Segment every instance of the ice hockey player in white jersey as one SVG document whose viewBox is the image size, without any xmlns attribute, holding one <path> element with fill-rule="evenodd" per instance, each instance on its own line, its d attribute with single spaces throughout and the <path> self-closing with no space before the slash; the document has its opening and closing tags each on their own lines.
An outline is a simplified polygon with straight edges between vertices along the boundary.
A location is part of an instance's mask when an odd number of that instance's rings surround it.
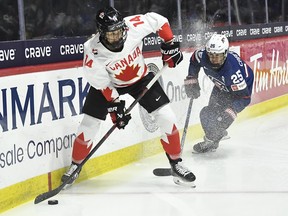
<svg viewBox="0 0 288 216">
<path fill-rule="evenodd" d="M 161 47 L 162 59 L 164 63 L 173 68 L 177 66 L 183 59 L 179 42 L 172 41 L 174 37 L 168 21 L 165 17 L 153 12 L 131 16 L 123 18 L 119 12 L 113 7 L 109 7 L 99 10 L 96 16 L 96 23 L 98 32 L 84 44 L 84 55 L 83 64 L 84 76 L 91 85 L 83 107 L 83 119 L 79 126 L 76 138 L 73 145 L 72 158 L 72 163 L 70 167 L 62 177 L 62 182 L 66 180 L 88 154 L 91 149 L 93 140 L 100 127 L 101 122 L 105 120 L 108 113 L 109 113 L 114 124 L 120 129 L 124 129 L 131 118 L 130 114 L 125 114 L 125 101 L 119 99 L 119 95 L 129 94 L 136 99 L 142 93 L 143 89 L 149 82 L 154 77 L 153 73 L 149 73 L 142 54 L 143 38 L 153 32 L 158 34 L 163 41 Z M 155 117 L 161 131 L 161 137 L 160 141 L 165 151 L 171 167 L 174 182 L 186 185 L 193 184 L 196 178 L 194 174 L 185 167 L 180 156 L 181 150 L 179 133 L 176 124 L 176 118 L 169 104 L 169 99 L 159 83 L 157 81 L 140 100 L 139 104 Z M 71 185 L 79 175 L 80 172 L 72 177 L 68 185 Z"/>
</svg>

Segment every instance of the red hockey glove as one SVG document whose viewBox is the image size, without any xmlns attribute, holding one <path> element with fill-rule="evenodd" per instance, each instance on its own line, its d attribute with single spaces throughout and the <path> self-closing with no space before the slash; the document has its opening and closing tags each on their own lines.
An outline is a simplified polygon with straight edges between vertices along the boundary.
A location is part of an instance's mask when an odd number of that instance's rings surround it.
<svg viewBox="0 0 288 216">
<path fill-rule="evenodd" d="M 183 59 L 183 55 L 181 51 L 180 50 L 180 43 L 178 42 L 173 42 L 169 44 L 167 43 L 161 43 L 161 46 L 160 50 L 162 55 L 162 59 L 163 63 L 167 63 L 168 65 L 168 67 L 173 68 L 177 66 Z"/>
<path fill-rule="evenodd" d="M 125 107 L 125 102 L 126 101 L 122 100 L 119 102 L 113 102 L 109 103 L 107 110 L 111 117 L 113 123 L 116 124 L 117 128 L 120 129 L 124 129 L 125 127 L 128 123 L 131 118 L 131 116 L 130 114 L 126 114 L 126 116 L 124 111 Z"/>
<path fill-rule="evenodd" d="M 190 98 L 197 99 L 200 95 L 200 91 L 201 89 L 198 82 L 198 79 L 191 76 L 187 76 L 185 80 L 184 78 L 184 85 L 186 94 L 188 98 Z"/>
</svg>

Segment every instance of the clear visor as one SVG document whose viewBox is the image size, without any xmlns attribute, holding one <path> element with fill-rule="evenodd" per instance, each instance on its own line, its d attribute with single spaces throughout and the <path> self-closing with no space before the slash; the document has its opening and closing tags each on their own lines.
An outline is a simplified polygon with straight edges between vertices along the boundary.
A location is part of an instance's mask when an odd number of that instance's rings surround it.
<svg viewBox="0 0 288 216">
<path fill-rule="evenodd" d="M 106 47 L 107 48 L 112 51 L 116 51 L 120 49 L 122 49 L 127 37 L 127 30 L 126 28 L 122 26 L 121 28 L 117 28 L 117 29 L 104 32 L 101 33 L 102 42 Z"/>
<path fill-rule="evenodd" d="M 207 52 L 209 59 L 212 64 L 223 64 L 225 60 L 225 54 L 223 53 L 215 53 Z"/>
<path fill-rule="evenodd" d="M 223 53 L 215 53 L 207 52 L 208 57 L 211 64 L 212 64 L 213 68 L 217 69 L 221 67 L 223 65 L 226 58 L 225 54 Z"/>
<path fill-rule="evenodd" d="M 117 29 L 119 30 L 111 31 L 106 32 L 105 37 L 107 42 L 111 44 L 113 44 L 117 43 L 123 39 L 123 29 Z"/>
</svg>

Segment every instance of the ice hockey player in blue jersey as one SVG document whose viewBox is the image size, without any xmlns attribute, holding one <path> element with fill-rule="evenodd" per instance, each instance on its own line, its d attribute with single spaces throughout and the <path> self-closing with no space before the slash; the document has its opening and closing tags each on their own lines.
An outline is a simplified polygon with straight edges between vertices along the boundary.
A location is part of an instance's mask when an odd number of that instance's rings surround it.
<svg viewBox="0 0 288 216">
<path fill-rule="evenodd" d="M 213 34 L 206 44 L 205 49 L 197 49 L 191 56 L 188 75 L 184 81 L 185 90 L 188 97 L 195 99 L 200 96 L 200 88 L 198 80 L 198 75 L 201 67 L 205 73 L 214 84 L 207 107 L 206 105 L 200 112 L 200 121 L 205 134 L 203 141 L 193 146 L 193 150 L 197 153 L 202 153 L 214 151 L 218 148 L 219 142 L 227 133 L 227 129 L 229 128 L 236 118 L 238 113 L 242 111 L 250 104 L 254 77 L 253 71 L 239 56 L 239 55 L 229 50 L 229 44 L 228 40 L 224 35 L 218 34 Z"/>
</svg>

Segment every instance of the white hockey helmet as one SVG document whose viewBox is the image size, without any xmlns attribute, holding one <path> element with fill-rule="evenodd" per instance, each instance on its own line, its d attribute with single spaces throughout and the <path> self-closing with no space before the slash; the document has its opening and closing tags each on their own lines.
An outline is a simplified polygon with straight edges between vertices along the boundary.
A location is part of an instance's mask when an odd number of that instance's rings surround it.
<svg viewBox="0 0 288 216">
<path fill-rule="evenodd" d="M 226 59 L 228 53 L 229 47 L 229 42 L 226 36 L 221 34 L 213 34 L 206 44 L 205 48 L 209 58 L 211 64 L 213 69 L 219 69 L 224 63 Z"/>
</svg>

